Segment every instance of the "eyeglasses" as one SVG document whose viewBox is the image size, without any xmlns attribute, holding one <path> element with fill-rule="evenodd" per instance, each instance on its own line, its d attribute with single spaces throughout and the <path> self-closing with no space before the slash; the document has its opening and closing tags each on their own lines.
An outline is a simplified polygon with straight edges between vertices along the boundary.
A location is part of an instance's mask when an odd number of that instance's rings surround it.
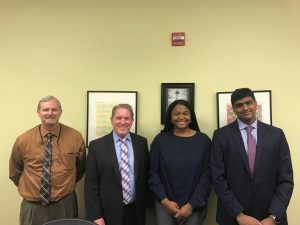
<svg viewBox="0 0 300 225">
<path fill-rule="evenodd" d="M 244 107 L 245 106 L 250 107 L 248 106 L 252 106 L 255 102 L 254 100 L 250 100 L 245 102 L 234 104 L 234 108 L 236 108 L 240 109 Z"/>
</svg>

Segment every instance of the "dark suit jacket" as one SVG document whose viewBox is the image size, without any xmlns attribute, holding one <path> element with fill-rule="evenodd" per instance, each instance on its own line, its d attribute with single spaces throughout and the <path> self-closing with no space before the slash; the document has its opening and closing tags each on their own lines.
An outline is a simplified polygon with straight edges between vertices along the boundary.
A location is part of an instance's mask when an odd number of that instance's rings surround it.
<svg viewBox="0 0 300 225">
<path fill-rule="evenodd" d="M 86 164 L 85 187 L 85 195 L 86 215 L 87 219 L 93 221 L 100 218 L 104 218 L 106 225 L 121 225 L 123 216 L 122 188 L 121 183 L 121 177 L 114 144 L 112 132 L 110 134 L 95 140 L 90 143 Z M 135 194 L 136 200 L 135 202 L 136 208 L 137 221 L 138 225 L 145 225 L 145 217 L 149 190 L 148 192 L 147 182 L 149 162 L 149 157 L 147 141 L 144 137 L 130 133 L 133 147 L 134 157 Z"/>
<path fill-rule="evenodd" d="M 293 191 L 293 173 L 289 148 L 284 134 L 282 130 L 258 121 L 257 134 L 257 148 L 255 169 L 253 179 L 250 175 L 248 159 L 237 121 L 215 131 L 213 136 L 213 140 L 211 155 L 211 170 L 213 186 L 218 197 L 217 210 L 217 221 L 219 224 L 230 225 L 238 224 L 235 219 L 238 214 L 242 212 L 255 218 L 261 220 L 269 216 L 269 214 L 274 214 L 281 219 L 281 225 L 287 225 L 286 211 Z"/>
</svg>

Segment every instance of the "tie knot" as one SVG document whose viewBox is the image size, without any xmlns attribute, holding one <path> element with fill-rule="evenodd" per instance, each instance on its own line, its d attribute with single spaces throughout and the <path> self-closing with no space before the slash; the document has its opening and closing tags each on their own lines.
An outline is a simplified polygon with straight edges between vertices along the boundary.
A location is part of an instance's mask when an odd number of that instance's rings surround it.
<svg viewBox="0 0 300 225">
<path fill-rule="evenodd" d="M 52 133 L 48 133 L 47 136 L 47 140 L 50 141 L 51 141 L 51 139 L 53 135 Z"/>
<path fill-rule="evenodd" d="M 124 138 L 120 138 L 120 139 L 122 143 L 126 143 L 126 137 Z"/>
<path fill-rule="evenodd" d="M 253 127 L 249 125 L 249 126 L 246 127 L 247 132 L 250 133 L 251 133 L 251 132 L 253 129 Z"/>
</svg>

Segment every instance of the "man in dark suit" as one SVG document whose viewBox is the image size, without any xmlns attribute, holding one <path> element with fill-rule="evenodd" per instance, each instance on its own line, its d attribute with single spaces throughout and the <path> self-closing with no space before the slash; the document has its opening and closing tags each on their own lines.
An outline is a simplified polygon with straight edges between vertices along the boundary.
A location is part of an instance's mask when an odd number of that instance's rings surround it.
<svg viewBox="0 0 300 225">
<path fill-rule="evenodd" d="M 133 122 L 133 111 L 131 106 L 127 104 L 119 104 L 114 107 L 112 111 L 111 120 L 113 131 L 109 134 L 93 141 L 89 145 L 86 167 L 85 184 L 85 195 L 86 215 L 87 219 L 94 222 L 99 225 L 144 225 L 147 205 L 149 199 L 147 181 L 149 162 L 149 158 L 147 140 L 143 137 L 129 132 Z"/>
<path fill-rule="evenodd" d="M 293 172 L 289 148 L 284 134 L 281 129 L 268 125 L 257 120 L 256 115 L 257 104 L 253 92 L 248 88 L 235 89 L 231 96 L 231 101 L 234 113 L 237 115 L 237 120 L 230 124 L 215 131 L 213 136 L 213 140 L 211 156 L 211 172 L 213 185 L 218 198 L 216 220 L 221 225 L 273 225 L 279 223 L 282 225 L 288 225 L 286 212 L 293 190 Z M 251 142 L 254 137 L 254 144 L 247 143 L 247 140 Z M 250 129 L 249 133 L 245 129 Z"/>
</svg>

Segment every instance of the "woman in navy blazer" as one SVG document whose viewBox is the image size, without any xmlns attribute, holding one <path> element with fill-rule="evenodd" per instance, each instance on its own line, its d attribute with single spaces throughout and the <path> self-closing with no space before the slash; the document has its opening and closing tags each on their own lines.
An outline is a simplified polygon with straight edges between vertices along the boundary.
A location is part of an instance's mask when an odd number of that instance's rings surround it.
<svg viewBox="0 0 300 225">
<path fill-rule="evenodd" d="M 183 223 L 187 225 L 201 225 L 206 215 L 207 199 L 211 189 L 211 185 L 209 176 L 209 154 L 211 142 L 207 135 L 199 131 L 198 125 L 194 111 L 190 103 L 184 100 L 177 100 L 170 104 L 167 113 L 166 122 L 163 131 L 155 137 L 151 146 L 150 157 L 150 176 L 148 182 L 156 200 L 155 207 L 155 219 L 157 225 L 175 225 L 179 223 Z"/>
</svg>

